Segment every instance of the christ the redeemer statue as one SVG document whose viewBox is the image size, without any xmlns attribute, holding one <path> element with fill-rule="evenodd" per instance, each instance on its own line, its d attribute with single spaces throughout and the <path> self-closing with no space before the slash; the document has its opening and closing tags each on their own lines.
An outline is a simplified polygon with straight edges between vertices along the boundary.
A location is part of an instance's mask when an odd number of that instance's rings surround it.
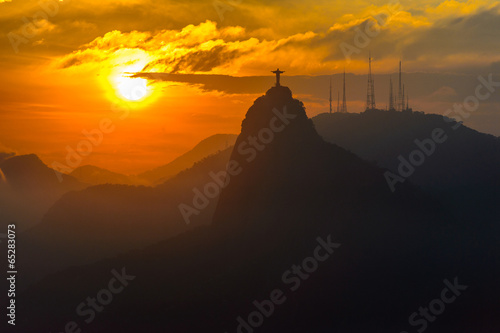
<svg viewBox="0 0 500 333">
<path fill-rule="evenodd" d="M 276 86 L 279 87 L 280 85 L 280 74 L 284 73 L 284 71 L 280 71 L 279 68 L 275 71 L 273 71 L 271 72 L 276 74 Z"/>
</svg>

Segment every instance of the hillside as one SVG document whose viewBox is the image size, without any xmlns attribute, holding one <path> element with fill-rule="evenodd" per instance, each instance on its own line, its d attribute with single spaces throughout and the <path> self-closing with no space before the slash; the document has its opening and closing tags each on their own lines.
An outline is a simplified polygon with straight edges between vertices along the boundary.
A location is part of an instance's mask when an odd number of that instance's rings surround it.
<svg viewBox="0 0 500 333">
<path fill-rule="evenodd" d="M 208 156 L 217 152 L 233 146 L 237 136 L 233 134 L 216 134 L 205 139 L 198 143 L 194 148 L 167 164 L 142 173 L 136 176 L 145 180 L 152 184 L 160 184 L 162 183 L 181 171 L 191 167 L 194 163 Z"/>
<path fill-rule="evenodd" d="M 88 186 L 87 184 L 80 182 L 73 177 L 63 174 L 57 175 L 55 171 L 46 165 L 35 155 L 20 155 L 7 158 L 0 164 L 0 170 L 3 175 L 3 186 L 0 187 L 0 226 L 4 227 L 6 224 L 15 223 L 20 231 L 39 223 L 46 212 L 62 195 L 70 191 L 80 190 Z"/>
<path fill-rule="evenodd" d="M 73 170 L 69 175 L 77 179 L 82 182 L 93 185 L 111 184 L 134 185 L 147 185 L 147 182 L 141 180 L 136 177 L 124 175 L 119 173 L 113 172 L 106 169 L 95 166 L 89 165 L 84 165 L 86 166 L 81 166 Z"/>
<path fill-rule="evenodd" d="M 118 185 L 100 185 L 90 187 L 82 191 L 69 193 L 52 206 L 39 224 L 22 234 L 21 253 L 19 257 L 24 268 L 21 284 L 23 288 L 49 273 L 71 266 L 86 264 L 101 259 L 111 257 L 123 252 L 143 247 L 179 234 L 196 226 L 209 224 L 217 201 L 213 201 L 197 215 L 192 217 L 186 222 L 178 207 L 181 203 L 191 203 L 194 188 L 200 188 L 211 179 L 209 173 L 213 170 L 223 170 L 229 158 L 230 150 L 225 150 L 206 158 L 158 187 Z"/>
<path fill-rule="evenodd" d="M 481 216 L 485 217 L 489 214 L 488 221 L 498 221 L 500 214 L 497 204 L 500 200 L 500 139 L 491 135 L 481 133 L 439 115 L 425 114 L 421 112 L 405 113 L 390 111 L 373 110 L 358 114 L 320 114 L 312 119 L 318 132 L 326 141 L 337 144 L 363 158 L 391 171 L 395 175 L 400 176 L 398 169 L 404 159 L 407 164 L 401 167 L 402 171 L 413 169 L 408 177 L 402 177 L 424 189 L 449 206 L 450 210 L 455 212 L 455 217 L 463 219 L 465 224 L 477 219 L 477 211 L 481 211 Z M 443 133 L 438 137 L 440 142 L 433 141 L 433 133 Z M 397 193 L 402 182 L 395 182 L 394 188 Z M 420 163 L 420 156 L 425 157 Z"/>
</svg>

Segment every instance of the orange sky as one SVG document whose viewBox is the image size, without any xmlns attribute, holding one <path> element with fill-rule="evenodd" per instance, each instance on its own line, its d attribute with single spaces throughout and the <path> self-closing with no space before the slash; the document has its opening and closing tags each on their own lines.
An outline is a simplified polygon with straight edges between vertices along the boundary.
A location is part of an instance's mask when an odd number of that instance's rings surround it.
<svg viewBox="0 0 500 333">
<path fill-rule="evenodd" d="M 128 72 L 215 74 L 238 76 L 265 76 L 278 66 L 286 71 L 285 75 L 327 75 L 341 72 L 345 66 L 348 73 L 366 74 L 368 49 L 373 54 L 375 74 L 395 73 L 398 59 L 403 59 L 405 73 L 434 73 L 443 77 L 452 73 L 461 84 L 457 88 L 444 83 L 428 93 L 418 86 L 417 75 L 413 80 L 414 103 L 427 112 L 442 113 L 452 102 L 463 100 L 477 76 L 498 73 L 500 57 L 497 40 L 500 27 L 500 6 L 494 1 L 407 1 L 393 4 L 381 1 L 316 1 L 313 5 L 304 0 L 278 1 L 246 1 L 217 8 L 212 1 L 160 2 L 138 0 L 98 2 L 94 0 L 56 2 L 52 0 L 42 2 L 27 0 L 0 1 L 0 66 L 2 82 L 0 90 L 0 149 L 37 154 L 49 165 L 54 162 L 65 163 L 67 149 L 74 149 L 85 137 L 82 131 L 96 130 L 104 119 L 109 119 L 113 127 L 80 163 L 96 165 L 125 173 L 136 173 L 166 163 L 189 149 L 202 139 L 217 133 L 238 133 L 245 112 L 260 93 L 218 91 L 184 83 L 128 78 Z M 487 102 L 467 125 L 499 136 L 498 98 Z M 299 87 L 294 93 L 305 102 L 309 117 L 327 110 L 327 91 L 307 92 Z M 364 95 L 351 93 L 348 97 L 352 111 L 362 111 Z M 131 111 L 122 120 L 115 111 L 117 103 L 126 105 Z M 367 39 L 359 39 L 360 30 L 373 34 Z M 366 91 L 365 85 L 350 88 Z M 129 96 L 135 88 L 137 96 Z"/>
</svg>

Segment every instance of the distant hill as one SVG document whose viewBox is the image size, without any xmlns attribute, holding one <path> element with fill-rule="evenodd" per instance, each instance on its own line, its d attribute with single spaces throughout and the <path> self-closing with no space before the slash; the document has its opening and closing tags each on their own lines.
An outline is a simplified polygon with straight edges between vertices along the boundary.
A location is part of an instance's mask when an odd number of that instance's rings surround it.
<svg viewBox="0 0 500 333">
<path fill-rule="evenodd" d="M 64 174 L 61 175 L 62 181 L 60 181 L 55 171 L 43 163 L 37 155 L 33 154 L 21 155 L 11 157 L 4 160 L 0 166 L 6 177 L 10 185 L 16 189 L 33 190 L 49 186 L 62 189 L 69 189 L 81 185 L 75 178 Z"/>
<path fill-rule="evenodd" d="M 237 135 L 231 134 L 216 134 L 205 139 L 198 143 L 194 148 L 167 164 L 137 175 L 140 178 L 144 179 L 152 184 L 159 184 L 167 180 L 181 171 L 191 167 L 196 162 L 206 157 L 219 151 L 224 150 L 234 145 Z"/>
<path fill-rule="evenodd" d="M 72 171 L 70 175 L 81 181 L 92 185 L 109 184 L 136 185 L 159 185 L 180 172 L 193 166 L 193 164 L 208 156 L 233 146 L 237 136 L 232 134 L 216 134 L 205 139 L 198 143 L 194 148 L 175 159 L 171 162 L 140 174 L 130 176 L 110 171 L 106 169 L 90 165 L 81 166 Z"/>
<path fill-rule="evenodd" d="M 369 161 L 390 170 L 398 176 L 398 168 L 401 163 L 399 155 L 409 162 L 412 152 L 421 151 L 415 140 L 426 150 L 424 163 L 415 167 L 408 180 L 433 194 L 437 199 L 447 204 L 457 217 L 467 223 L 472 219 L 477 220 L 477 211 L 481 211 L 484 218 L 488 213 L 491 221 L 500 219 L 500 210 L 497 205 L 500 200 L 500 139 L 492 135 L 481 133 L 438 115 L 419 112 L 407 113 L 392 111 L 372 110 L 360 114 L 324 113 L 313 118 L 314 125 L 319 134 L 327 141 L 338 145 Z M 443 143 L 430 143 L 432 132 L 441 129 L 446 139 Z M 401 183 L 395 185 L 396 193 Z"/>
<path fill-rule="evenodd" d="M 124 252 L 143 247 L 176 235 L 197 226 L 209 224 L 216 205 L 216 200 L 211 201 L 198 215 L 192 217 L 189 224 L 185 221 L 179 209 L 181 203 L 192 204 L 194 194 L 193 189 L 198 188 L 202 189 L 205 184 L 211 181 L 210 172 L 216 170 L 224 170 L 230 154 L 230 149 L 226 149 L 200 161 L 190 168 L 178 174 L 163 184 L 155 187 L 116 185 L 111 184 L 94 186 L 78 192 L 68 193 L 53 205 L 39 224 L 22 234 L 22 249 L 19 259 L 24 268 L 25 273 L 21 278 L 21 286 L 25 286 L 52 272 L 71 266 L 86 264 Z"/>
<path fill-rule="evenodd" d="M 3 175 L 0 179 L 0 210 L 0 226 L 15 222 L 20 230 L 26 229 L 40 222 L 42 217 L 53 204 L 65 193 L 69 191 L 83 189 L 91 185 L 117 184 L 126 185 L 157 185 L 166 181 L 182 171 L 192 167 L 197 162 L 213 154 L 232 146 L 237 135 L 227 134 L 216 134 L 202 141 L 189 151 L 168 164 L 146 172 L 140 175 L 125 175 L 107 170 L 96 166 L 87 165 L 76 168 L 69 175 L 61 174 L 57 176 L 56 171 L 45 165 L 36 154 L 14 156 L 14 153 L 0 152 L 0 171 Z"/>
<path fill-rule="evenodd" d="M 70 191 L 83 189 L 89 185 L 78 181 L 73 177 L 67 175 L 61 174 L 59 178 L 55 171 L 43 163 L 38 156 L 33 154 L 29 155 L 20 155 L 7 158 L 0 163 L 0 168 L 4 185 L 0 189 L 0 222 L 2 226 L 11 223 L 17 223 L 19 230 L 23 230 L 40 222 L 43 216 L 52 205 L 64 194 Z"/>
<path fill-rule="evenodd" d="M 234 175 L 222 187 L 212 225 L 200 227 L 154 245 L 82 267 L 68 269 L 42 280 L 19 297 L 19 320 L 25 333 L 38 332 L 60 327 L 72 317 L 80 327 L 96 332 L 265 332 L 321 333 L 326 332 L 400 332 L 409 327 L 408 315 L 443 295 L 443 279 L 457 280 L 469 287 L 453 305 L 446 305 L 446 314 L 433 321 L 428 333 L 477 333 L 480 326 L 484 332 L 500 330 L 497 310 L 500 305 L 499 297 L 496 240 L 490 229 L 472 222 L 465 228 L 437 200 L 409 182 L 401 183 L 396 193 L 390 191 L 383 176 L 385 171 L 336 145 L 327 143 L 318 135 L 301 102 L 293 98 L 289 88 L 277 86 L 256 100 L 247 113 L 228 165 Z M 117 298 L 87 326 L 82 317 L 75 316 L 75 305 L 106 287 L 113 269 L 135 276 Z M 102 222 L 83 217 L 83 222 L 96 224 L 89 231 L 101 227 Z M 205 192 L 216 198 L 214 186 L 205 185 Z M 123 225 L 112 223 L 120 239 Z M 104 205 L 104 197 L 93 195 L 88 196 Z M 145 222 L 156 217 L 152 215 L 142 215 Z M 270 299 L 282 299 L 271 307 Z M 81 208 L 74 216 L 84 214 Z M 247 325 L 253 321 L 255 330 Z M 71 205 L 65 211 L 75 211 Z M 146 206 L 142 214 L 151 210 Z"/>
<path fill-rule="evenodd" d="M 86 166 L 81 166 L 73 170 L 70 175 L 82 182 L 87 183 L 92 185 L 111 184 L 134 185 L 147 185 L 147 182 L 138 178 L 134 176 L 129 176 L 114 172 L 110 171 L 106 169 L 95 166 L 89 165 L 84 165 Z"/>
</svg>

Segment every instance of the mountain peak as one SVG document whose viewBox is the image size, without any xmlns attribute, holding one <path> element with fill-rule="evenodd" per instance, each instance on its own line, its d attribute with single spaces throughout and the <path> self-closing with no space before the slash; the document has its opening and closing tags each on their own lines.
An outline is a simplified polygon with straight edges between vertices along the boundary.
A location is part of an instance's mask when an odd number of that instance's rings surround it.
<svg viewBox="0 0 500 333">
<path fill-rule="evenodd" d="M 288 99 L 292 99 L 292 93 L 290 89 L 288 87 L 284 86 L 275 86 L 271 88 L 266 92 L 266 96 L 267 96 L 274 99 L 282 99 L 286 100 Z"/>
<path fill-rule="evenodd" d="M 36 154 L 29 154 L 27 155 L 18 155 L 8 158 L 1 163 L 0 167 L 8 182 L 16 188 L 21 189 L 35 188 L 49 186 L 77 188 L 83 186 L 76 179 L 64 174 L 62 175 L 63 182 L 60 182 L 55 171 L 47 166 Z"/>
<path fill-rule="evenodd" d="M 292 92 L 288 87 L 282 86 L 276 86 L 269 89 L 266 94 L 256 99 L 246 114 L 246 116 L 242 123 L 242 129 L 235 146 L 240 147 L 245 144 L 244 142 L 256 137 L 260 145 L 277 146 L 283 146 L 282 143 L 287 142 L 286 145 L 290 146 L 294 142 L 302 142 L 308 138 L 316 141 L 321 139 L 315 130 L 311 120 L 307 117 L 304 105 L 300 100 L 293 98 Z"/>
<path fill-rule="evenodd" d="M 7 158 L 1 165 L 2 168 L 6 175 L 7 174 L 17 172 L 28 171 L 32 172 L 35 170 L 45 170 L 47 167 L 36 154 L 28 154 L 26 155 L 19 155 Z"/>
</svg>

